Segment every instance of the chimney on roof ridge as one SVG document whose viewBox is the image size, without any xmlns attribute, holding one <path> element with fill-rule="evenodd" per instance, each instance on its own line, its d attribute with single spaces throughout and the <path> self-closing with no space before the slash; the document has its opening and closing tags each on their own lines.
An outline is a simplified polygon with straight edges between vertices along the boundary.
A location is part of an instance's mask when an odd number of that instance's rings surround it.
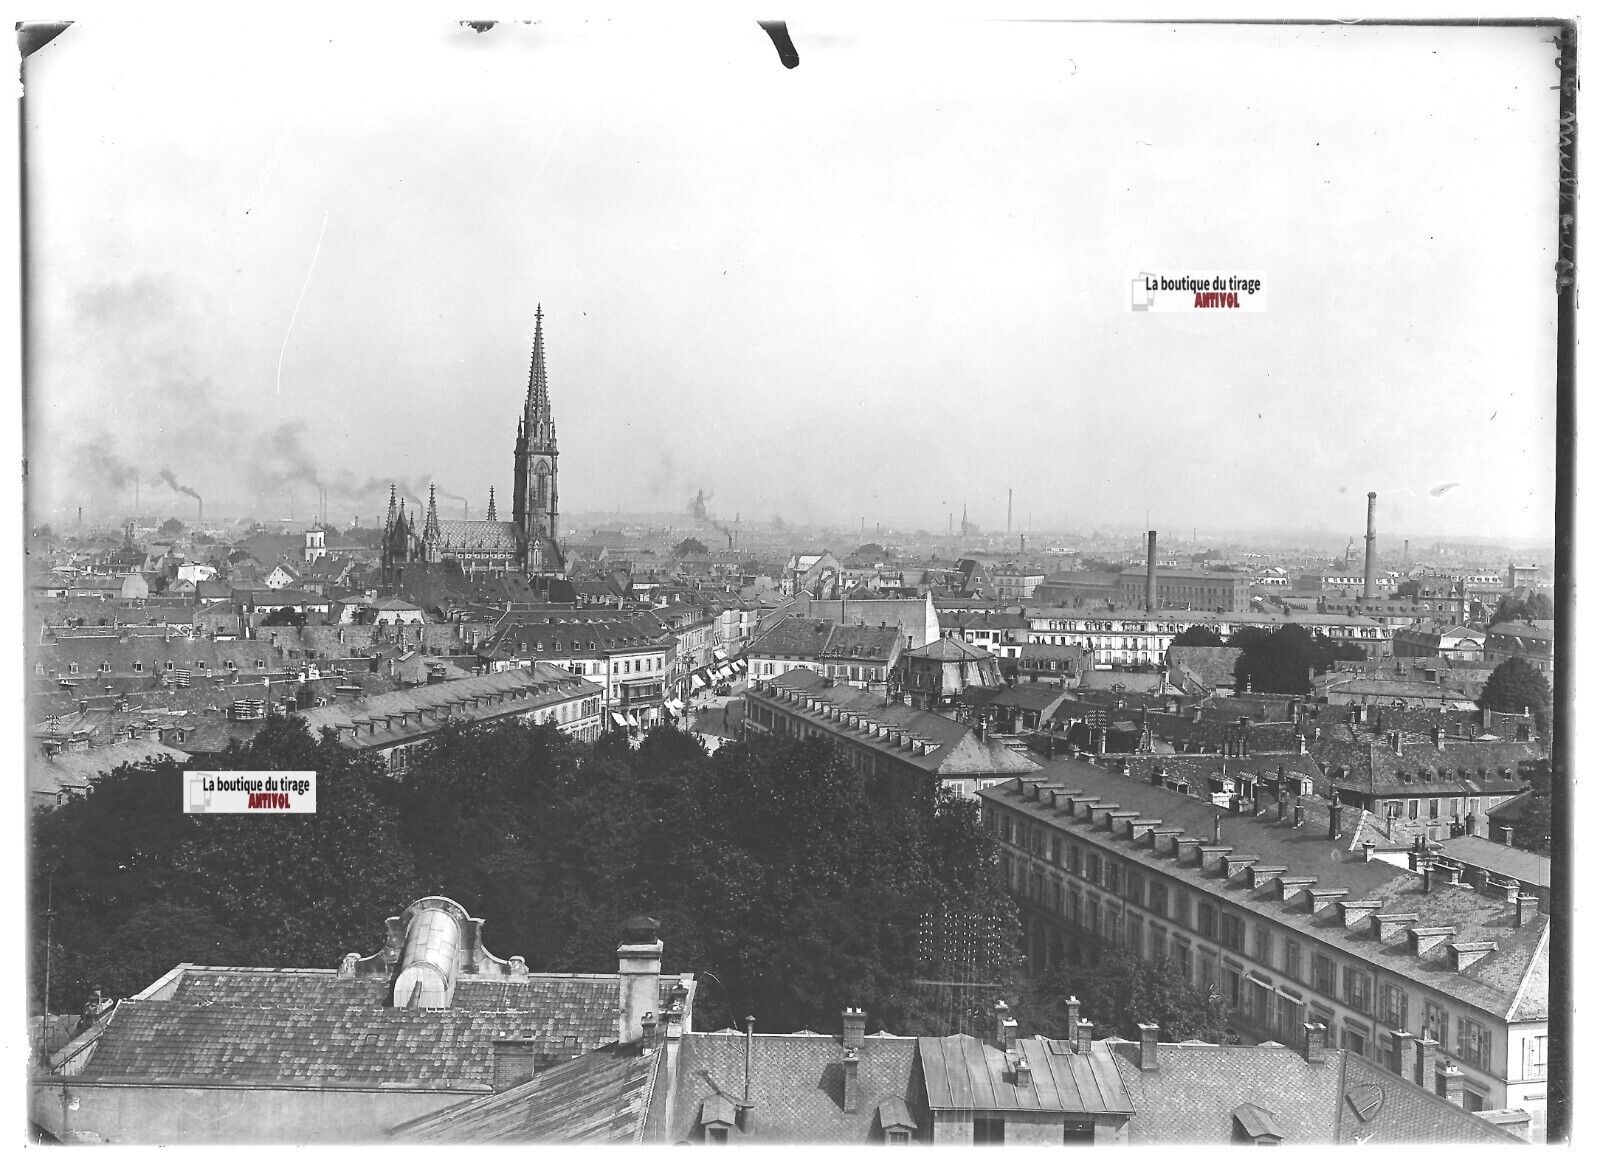
<svg viewBox="0 0 1600 1169">
<path fill-rule="evenodd" d="M 866 1019 L 865 1012 L 858 1008 L 846 1008 L 842 1013 L 841 1045 L 846 1048 L 859 1049 L 864 1043 Z"/>
<path fill-rule="evenodd" d="M 1539 898 L 1534 895 L 1518 893 L 1515 898 L 1517 927 L 1520 928 L 1532 922 L 1540 911 Z"/>
<path fill-rule="evenodd" d="M 1077 1051 L 1077 1034 L 1080 1021 L 1081 1002 L 1074 996 L 1069 996 L 1065 1001 L 1067 1014 L 1066 1035 L 1066 1040 L 1071 1050 Z"/>
<path fill-rule="evenodd" d="M 1437 1094 L 1443 1097 L 1450 1103 L 1465 1108 L 1464 1089 L 1464 1075 L 1454 1062 L 1447 1060 L 1444 1068 L 1439 1071 L 1437 1077 Z"/>
<path fill-rule="evenodd" d="M 513 1036 L 502 1031 L 492 1042 L 491 1075 L 491 1086 L 495 1092 L 500 1092 L 527 1082 L 535 1075 L 535 1061 L 538 1042 L 530 1031 L 524 1031 Z"/>
<path fill-rule="evenodd" d="M 1301 1052 L 1308 1064 L 1319 1065 L 1325 1061 L 1326 1025 L 1319 1023 L 1310 1022 L 1302 1024 L 1302 1037 Z"/>
<path fill-rule="evenodd" d="M 1150 1023 L 1137 1024 L 1140 1037 L 1139 1065 L 1142 1072 L 1149 1072 L 1157 1070 L 1159 1063 L 1158 1047 L 1159 1025 Z"/>
<path fill-rule="evenodd" d="M 1077 1035 L 1077 1051 L 1081 1054 L 1089 1055 L 1093 1040 L 1094 1024 L 1087 1019 L 1082 1019 L 1079 1024 Z"/>
<path fill-rule="evenodd" d="M 638 1042 L 643 1036 L 643 1019 L 648 1014 L 653 1015 L 659 1004 L 659 984 L 663 946 L 657 935 L 660 921 L 641 915 L 630 919 L 623 926 L 623 940 L 617 951 L 619 966 L 619 1041 L 623 1043 Z"/>
<path fill-rule="evenodd" d="M 846 1046 L 843 1055 L 843 1111 L 848 1114 L 857 1114 L 860 1109 L 859 1063 L 860 1061 L 859 1048 L 855 1046 Z"/>
</svg>

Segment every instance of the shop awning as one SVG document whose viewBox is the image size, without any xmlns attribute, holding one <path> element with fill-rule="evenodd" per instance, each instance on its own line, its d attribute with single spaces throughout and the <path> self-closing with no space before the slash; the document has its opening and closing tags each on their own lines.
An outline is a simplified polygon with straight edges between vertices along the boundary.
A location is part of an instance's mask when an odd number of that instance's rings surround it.
<svg viewBox="0 0 1600 1169">
<path fill-rule="evenodd" d="M 628 725 L 628 720 L 622 715 L 616 712 L 611 712 L 610 717 L 615 725 L 620 728 L 626 728 Z"/>
<path fill-rule="evenodd" d="M 668 699 L 665 704 L 666 708 L 675 715 L 680 716 L 683 714 L 684 710 L 683 704 L 679 701 L 675 699 Z"/>
<path fill-rule="evenodd" d="M 713 656 L 720 662 L 727 662 L 727 654 L 722 648 L 713 648 Z"/>
<path fill-rule="evenodd" d="M 631 728 L 636 729 L 640 729 L 640 724 L 636 716 L 630 713 L 626 717 L 627 725 Z"/>
</svg>

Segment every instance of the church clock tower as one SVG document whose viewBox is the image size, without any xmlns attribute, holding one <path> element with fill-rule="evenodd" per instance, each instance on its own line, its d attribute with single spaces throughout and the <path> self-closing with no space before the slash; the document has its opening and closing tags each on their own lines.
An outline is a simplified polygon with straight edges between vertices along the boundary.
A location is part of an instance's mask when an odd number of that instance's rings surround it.
<svg viewBox="0 0 1600 1169">
<path fill-rule="evenodd" d="M 515 454 L 513 520 L 525 551 L 524 567 L 531 572 L 560 572 L 563 561 L 556 542 L 559 530 L 559 514 L 557 480 L 558 449 L 548 390 L 542 324 L 542 305 L 536 311 L 536 328 L 524 414 L 519 423 Z"/>
</svg>

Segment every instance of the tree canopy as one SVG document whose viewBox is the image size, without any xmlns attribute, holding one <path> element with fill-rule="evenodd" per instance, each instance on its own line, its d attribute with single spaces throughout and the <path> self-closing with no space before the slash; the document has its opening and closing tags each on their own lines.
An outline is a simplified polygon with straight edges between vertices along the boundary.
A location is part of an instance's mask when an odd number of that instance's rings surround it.
<svg viewBox="0 0 1600 1169">
<path fill-rule="evenodd" d="M 707 555 L 709 550 L 706 545 L 696 538 L 691 536 L 679 542 L 673 549 L 673 556 L 680 558 L 692 555 Z"/>
<path fill-rule="evenodd" d="M 1229 638 L 1227 644 L 1244 650 L 1235 665 L 1236 688 L 1241 691 L 1247 688 L 1259 693 L 1302 695 L 1309 691 L 1313 674 L 1324 672 L 1337 660 L 1364 660 L 1366 655 L 1361 647 L 1334 641 L 1292 622 L 1270 632 L 1257 627 L 1242 627 Z"/>
<path fill-rule="evenodd" d="M 1509 595 L 1502 597 L 1491 619 L 1491 624 L 1509 621 L 1524 621 L 1553 620 L 1555 616 L 1553 601 L 1548 595 L 1535 593 L 1522 598 Z"/>
<path fill-rule="evenodd" d="M 348 950 L 376 950 L 386 918 L 423 893 L 444 893 L 485 919 L 485 941 L 496 954 L 523 954 L 534 970 L 613 970 L 621 922 L 641 912 L 661 919 L 667 969 L 708 972 L 700 1011 L 712 1026 L 753 1013 L 764 1030 L 831 1029 L 842 1005 L 862 1004 L 892 1032 L 972 1030 L 972 1003 L 936 988 L 953 953 L 968 981 L 998 982 L 1016 961 L 1017 917 L 997 872 L 995 850 L 970 801 L 928 791 L 895 800 L 858 774 L 828 745 L 763 736 L 706 754 L 697 736 L 657 727 L 635 749 L 619 734 L 580 744 L 548 725 L 449 725 L 417 750 L 403 778 L 329 737 L 314 742 L 299 720 L 274 718 L 248 747 L 233 747 L 224 765 L 318 770 L 318 813 L 313 816 L 188 816 L 181 811 L 181 773 L 171 764 L 126 768 L 88 796 L 35 816 L 32 896 L 41 911 L 50 876 L 57 911 L 52 997 L 58 1010 L 76 1005 L 98 984 L 114 997 L 132 994 L 180 961 L 330 967 Z"/>
<path fill-rule="evenodd" d="M 1162 1041 L 1177 1042 L 1194 1039 L 1217 1044 L 1235 1038 L 1228 1028 L 1226 1003 L 1215 988 L 1193 986 L 1169 957 L 1147 963 L 1125 948 L 1110 949 L 1094 963 L 1060 963 L 1022 984 L 1012 1006 L 1023 1032 L 1064 1037 L 1067 1026 L 1066 997 L 1073 996 L 1080 1001 L 1080 1018 L 1094 1022 L 1096 1037 L 1116 1036 L 1131 1040 L 1139 1039 L 1138 1023 L 1157 1023 Z"/>
<path fill-rule="evenodd" d="M 1175 647 L 1224 647 L 1224 642 L 1220 635 L 1212 628 L 1200 625 L 1191 625 L 1174 637 L 1170 644 Z"/>
<path fill-rule="evenodd" d="M 850 555 L 855 558 L 874 560 L 882 560 L 886 554 L 885 548 L 881 544 L 874 542 L 862 544 Z"/>
<path fill-rule="evenodd" d="M 1478 708 L 1518 714 L 1525 709 L 1531 710 L 1541 733 L 1548 729 L 1551 706 L 1551 687 L 1544 673 L 1524 658 L 1512 657 L 1503 662 L 1490 674 L 1477 700 Z"/>
<path fill-rule="evenodd" d="M 186 531 L 186 525 L 175 517 L 172 517 L 162 523 L 158 529 L 158 534 L 165 536 L 176 536 Z"/>
</svg>

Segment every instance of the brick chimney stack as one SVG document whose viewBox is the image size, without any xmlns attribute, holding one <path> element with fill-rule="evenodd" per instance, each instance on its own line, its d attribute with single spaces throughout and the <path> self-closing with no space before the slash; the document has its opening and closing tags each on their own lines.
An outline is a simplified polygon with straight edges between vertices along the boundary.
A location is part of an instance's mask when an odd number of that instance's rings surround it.
<svg viewBox="0 0 1600 1169">
<path fill-rule="evenodd" d="M 1367 601 L 1376 597 L 1376 508 L 1377 492 L 1368 492 L 1367 525 L 1365 540 L 1365 560 L 1362 598 Z"/>
<path fill-rule="evenodd" d="M 857 1008 L 847 1008 L 842 1013 L 842 1033 L 841 1044 L 845 1049 L 858 1049 L 864 1045 L 866 1020 L 865 1012 Z"/>
<path fill-rule="evenodd" d="M 619 977 L 619 1012 L 618 1035 L 620 1043 L 638 1043 L 644 1036 L 643 1018 L 659 1009 L 659 990 L 663 945 L 657 935 L 660 927 L 658 920 L 641 915 L 630 919 L 622 925 L 623 939 L 617 950 Z"/>
<path fill-rule="evenodd" d="M 1319 1023 L 1308 1023 L 1303 1024 L 1302 1054 L 1309 1064 L 1320 1064 L 1325 1061 L 1326 1025 Z"/>
<path fill-rule="evenodd" d="M 1158 1044 L 1159 1026 L 1155 1024 L 1141 1023 L 1138 1027 L 1140 1038 L 1140 1068 L 1143 1073 L 1156 1070 L 1159 1065 Z"/>
<path fill-rule="evenodd" d="M 1147 563 L 1145 597 L 1145 612 L 1150 613 L 1156 612 L 1156 550 L 1157 532 L 1153 530 L 1147 532 Z"/>
</svg>

